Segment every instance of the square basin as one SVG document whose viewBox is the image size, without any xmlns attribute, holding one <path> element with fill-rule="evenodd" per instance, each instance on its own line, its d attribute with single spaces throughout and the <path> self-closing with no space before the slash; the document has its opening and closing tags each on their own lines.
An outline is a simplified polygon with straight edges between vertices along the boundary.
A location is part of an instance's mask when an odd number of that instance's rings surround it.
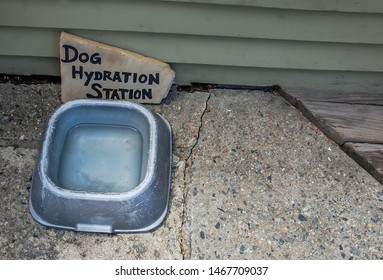
<svg viewBox="0 0 383 280">
<path fill-rule="evenodd" d="M 108 193 L 109 192 L 126 192 L 136 187 L 141 182 L 142 148 L 143 145 L 141 133 L 136 129 L 129 126 L 125 126 L 90 124 L 81 124 L 74 127 L 67 133 L 62 152 L 58 174 L 59 185 L 66 189 L 83 191 Z"/>
<path fill-rule="evenodd" d="M 166 119 L 140 105 L 125 101 L 87 100 L 77 100 L 65 103 L 54 112 L 48 122 L 40 152 L 35 168 L 32 182 L 30 198 L 30 210 L 34 218 L 41 224 L 51 227 L 80 231 L 109 233 L 120 232 L 143 232 L 152 230 L 159 226 L 167 215 L 170 188 L 172 139 L 171 128 Z"/>
</svg>

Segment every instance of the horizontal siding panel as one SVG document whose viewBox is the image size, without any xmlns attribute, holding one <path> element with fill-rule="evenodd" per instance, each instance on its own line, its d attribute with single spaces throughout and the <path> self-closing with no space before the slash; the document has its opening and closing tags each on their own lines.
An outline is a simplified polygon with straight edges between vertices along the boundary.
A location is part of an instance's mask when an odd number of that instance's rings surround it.
<svg viewBox="0 0 383 280">
<path fill-rule="evenodd" d="M 326 11 L 352 12 L 373 13 L 383 13 L 383 2 L 380 0 L 356 0 L 352 1 L 348 0 L 295 0 L 251 0 L 247 1 L 241 0 L 163 0 L 161 1 L 173 2 L 202 3 L 220 5 L 232 5 L 241 6 L 273 8 L 305 10 Z"/>
<path fill-rule="evenodd" d="M 37 27 L 44 28 L 125 31 L 198 35 L 232 37 L 272 39 L 333 42 L 383 44 L 383 14 L 324 12 L 281 9 L 271 9 L 267 8 L 204 4 L 152 1 L 77 1 L 70 4 L 65 1 L 54 1 L 36 0 L 32 2 L 27 1 L 7 0 L 0 3 L 0 26 Z"/>
<path fill-rule="evenodd" d="M 352 92 L 352 91 L 367 92 L 382 93 L 383 85 L 383 73 L 371 72 L 355 72 L 333 71 L 320 71 L 298 70 L 259 68 L 254 68 L 210 65 L 176 64 L 171 64 L 176 73 L 176 82 L 180 84 L 185 84 L 194 82 L 201 83 L 209 83 L 254 86 L 266 86 L 279 85 L 284 88 L 284 87 L 292 89 L 305 87 L 306 88 Z"/>
<path fill-rule="evenodd" d="M 0 55 L 21 56 L 50 57 L 59 57 L 59 43 L 61 31 L 53 29 L 35 28 L 7 27 L 0 26 L 0 38 L 8 38 L 5 40 L 0 40 Z"/>
<path fill-rule="evenodd" d="M 3 0 L 0 4 L 0 73 L 17 74 L 59 75 L 59 32 L 64 31 L 97 41 L 123 48 L 170 63 L 176 73 L 176 82 L 183 85 L 192 82 L 259 86 L 269 86 L 275 84 L 291 88 L 315 88 L 326 90 L 382 92 L 383 86 L 383 1 L 315 0 L 165 0 L 136 1 L 132 0 L 90 1 Z"/>
<path fill-rule="evenodd" d="M 71 33 L 90 39 L 126 49 L 170 63 L 203 64 L 215 65 L 249 67 L 321 70 L 383 72 L 383 46 L 379 45 L 347 44 L 341 44 L 337 43 L 329 44 L 310 42 L 233 38 L 177 35 L 167 34 L 150 34 L 135 32 L 114 32 L 79 30 L 67 30 Z M 59 30 L 46 29 L 4 28 L 0 29 L 0 36 L 9 40 L 0 42 L 0 55 L 54 57 L 59 57 Z"/>
<path fill-rule="evenodd" d="M 333 90 L 346 91 L 374 92 L 381 93 L 383 86 L 383 73 L 353 72 L 327 71 L 309 71 L 278 69 L 256 68 L 226 66 L 187 64 L 170 64 L 176 73 L 175 83 L 182 85 L 186 85 L 192 83 L 211 83 L 231 85 L 264 86 L 269 86 L 278 84 L 287 88 L 317 88 Z M 59 58 L 49 58 L 0 56 L 0 73 L 31 75 L 59 75 Z"/>
<path fill-rule="evenodd" d="M 21 75 L 41 75 L 56 76 L 60 76 L 60 67 L 58 58 L 47 57 L 15 56 L 4 56 L 0 55 L 0 73 L 8 74 Z"/>
</svg>

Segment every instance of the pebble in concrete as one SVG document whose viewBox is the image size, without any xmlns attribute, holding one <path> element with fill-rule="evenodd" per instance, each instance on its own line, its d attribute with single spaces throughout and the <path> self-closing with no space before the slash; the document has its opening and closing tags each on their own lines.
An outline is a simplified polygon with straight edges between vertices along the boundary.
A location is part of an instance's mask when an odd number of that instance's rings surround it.
<svg viewBox="0 0 383 280">
<path fill-rule="evenodd" d="M 0 84 L 0 127 L 1 131 L 0 144 L 3 147 L 8 146 L 34 148 L 39 147 L 42 137 L 45 124 L 49 116 L 60 103 L 60 85 L 54 84 L 34 84 L 33 85 L 4 83 L 6 84 Z"/>
</svg>

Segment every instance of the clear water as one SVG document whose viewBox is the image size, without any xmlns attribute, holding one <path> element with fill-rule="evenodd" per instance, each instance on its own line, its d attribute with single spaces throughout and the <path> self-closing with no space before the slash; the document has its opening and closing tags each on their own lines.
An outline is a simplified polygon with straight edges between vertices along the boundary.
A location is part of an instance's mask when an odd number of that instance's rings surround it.
<svg viewBox="0 0 383 280">
<path fill-rule="evenodd" d="M 63 188 L 71 190 L 107 193 L 119 193 L 128 191 L 134 188 L 140 183 L 142 159 L 142 137 L 139 131 L 132 127 L 128 126 L 121 126 L 90 124 L 83 124 L 73 127 L 67 134 L 64 144 L 61 157 L 58 176 L 59 182 Z"/>
</svg>

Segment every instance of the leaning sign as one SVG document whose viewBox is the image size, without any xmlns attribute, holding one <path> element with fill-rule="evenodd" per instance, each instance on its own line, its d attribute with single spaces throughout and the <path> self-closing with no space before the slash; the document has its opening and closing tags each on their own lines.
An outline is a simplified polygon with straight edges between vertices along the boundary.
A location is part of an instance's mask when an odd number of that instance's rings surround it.
<svg viewBox="0 0 383 280">
<path fill-rule="evenodd" d="M 175 74 L 168 64 L 155 59 L 146 57 L 129 51 L 99 43 L 63 32 L 62 31 L 60 41 L 60 63 L 61 67 L 62 101 L 64 102 L 75 99 L 94 98 L 135 101 L 141 103 L 160 103 L 162 99 L 166 97 L 173 82 Z"/>
</svg>

